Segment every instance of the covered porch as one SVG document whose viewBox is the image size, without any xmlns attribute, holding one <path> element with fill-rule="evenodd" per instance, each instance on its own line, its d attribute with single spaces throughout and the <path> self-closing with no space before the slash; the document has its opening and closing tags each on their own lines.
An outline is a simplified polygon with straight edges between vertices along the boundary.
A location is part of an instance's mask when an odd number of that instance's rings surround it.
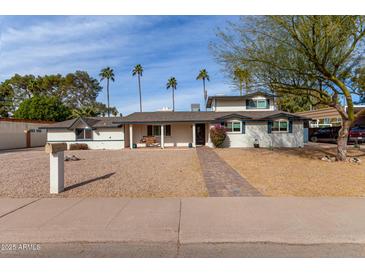
<svg viewBox="0 0 365 274">
<path fill-rule="evenodd" d="M 125 132 L 125 147 L 130 149 L 143 148 L 194 148 L 200 145 L 209 145 L 210 141 L 209 130 L 210 125 L 207 123 L 200 123 L 183 122 L 179 123 L 136 123 L 126 124 L 124 128 Z"/>
</svg>

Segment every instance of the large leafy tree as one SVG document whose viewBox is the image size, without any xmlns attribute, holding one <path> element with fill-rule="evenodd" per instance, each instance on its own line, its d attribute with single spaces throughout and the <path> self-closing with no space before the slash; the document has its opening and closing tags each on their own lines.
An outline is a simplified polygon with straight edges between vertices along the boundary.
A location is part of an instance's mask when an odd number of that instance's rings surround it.
<svg viewBox="0 0 365 274">
<path fill-rule="evenodd" d="M 202 80 L 203 84 L 203 94 L 204 102 L 206 102 L 207 98 L 207 93 L 205 80 L 210 81 L 210 79 L 208 73 L 206 69 L 201 69 L 197 77 L 196 76 L 196 80 Z"/>
<path fill-rule="evenodd" d="M 39 96 L 37 95 L 25 100 L 21 103 L 19 107 L 14 113 L 14 118 L 30 119 L 50 121 L 62 121 L 67 119 L 71 114 L 71 110 L 66 106 L 62 103 L 60 99 L 54 96 Z"/>
<path fill-rule="evenodd" d="M 132 72 L 133 77 L 134 76 L 137 75 L 138 81 L 139 94 L 140 106 L 140 112 L 142 112 L 142 100 L 141 87 L 141 83 L 140 79 L 142 76 L 143 72 L 143 68 L 141 64 L 137 64 L 134 68 Z"/>
<path fill-rule="evenodd" d="M 172 90 L 172 97 L 173 107 L 173 111 L 175 111 L 175 96 L 174 94 L 177 87 L 177 81 L 175 77 L 170 77 L 168 80 L 167 85 L 166 83 L 166 88 L 169 89 L 171 88 Z"/>
<path fill-rule="evenodd" d="M 101 81 L 103 81 L 105 78 L 107 82 L 107 101 L 108 113 L 108 117 L 110 117 L 110 110 L 109 93 L 109 82 L 110 80 L 114 82 L 115 80 L 115 76 L 113 71 L 114 70 L 109 67 L 107 67 L 102 69 L 99 75 L 101 77 Z"/>
<path fill-rule="evenodd" d="M 66 106 L 72 109 L 78 109 L 92 107 L 96 102 L 97 96 L 101 90 L 101 88 L 98 81 L 90 76 L 86 71 L 77 71 L 74 73 L 68 73 L 65 77 L 59 74 L 39 76 L 28 75 L 22 76 L 17 74 L 0 84 L 0 111 L 2 116 L 11 115 L 19 106 L 19 104 L 25 100 L 34 96 L 54 96 L 61 100 Z"/>
<path fill-rule="evenodd" d="M 60 93 L 60 97 L 67 107 L 76 108 L 89 107 L 93 105 L 96 101 L 97 96 L 101 90 L 101 87 L 96 79 L 91 77 L 87 72 L 83 71 L 77 71 L 74 73 L 70 73 L 65 76 L 62 82 L 60 91 L 57 91 Z"/>
<path fill-rule="evenodd" d="M 323 105 L 335 108 L 343 119 L 337 142 L 337 160 L 346 160 L 348 134 L 350 126 L 363 111 L 356 114 L 354 112 L 354 96 L 363 94 L 363 90 L 352 80 L 356 72 L 363 67 L 363 62 L 365 46 L 365 16 L 255 16 L 253 17 L 243 17 L 240 23 L 232 25 L 227 29 L 219 33 L 221 40 L 213 47 L 219 59 L 228 66 L 238 65 L 243 66 L 251 71 L 257 84 L 263 89 L 300 97 L 306 96 L 317 100 L 311 105 Z M 341 104 L 341 98 L 345 99 L 347 107 Z"/>
</svg>

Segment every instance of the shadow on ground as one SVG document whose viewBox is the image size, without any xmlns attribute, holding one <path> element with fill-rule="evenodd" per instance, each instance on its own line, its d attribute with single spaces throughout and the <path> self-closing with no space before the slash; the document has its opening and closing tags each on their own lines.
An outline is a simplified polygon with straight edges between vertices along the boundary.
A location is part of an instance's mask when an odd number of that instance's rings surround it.
<svg viewBox="0 0 365 274">
<path fill-rule="evenodd" d="M 100 180 L 104 180 L 109 178 L 115 174 L 115 172 L 113 172 L 105 175 L 101 176 L 91 179 L 78 183 L 68 186 L 64 188 L 64 191 L 68 191 L 72 189 L 86 185 Z"/>
</svg>

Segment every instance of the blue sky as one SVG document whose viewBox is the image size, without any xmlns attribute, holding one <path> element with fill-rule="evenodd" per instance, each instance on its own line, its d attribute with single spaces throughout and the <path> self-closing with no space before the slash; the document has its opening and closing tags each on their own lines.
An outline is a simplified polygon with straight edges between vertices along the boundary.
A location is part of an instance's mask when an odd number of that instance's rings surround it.
<svg viewBox="0 0 365 274">
<path fill-rule="evenodd" d="M 121 113 L 126 114 L 139 110 L 139 100 L 137 88 L 137 79 L 131 76 L 131 70 L 135 64 L 141 63 L 145 69 L 142 81 L 143 105 L 145 111 L 154 111 L 165 106 L 172 107 L 171 91 L 166 90 L 167 79 L 172 76 L 176 77 L 178 84 L 175 100 L 176 110 L 189 110 L 191 102 L 203 104 L 202 82 L 195 80 L 200 68 L 206 68 L 209 73 L 211 80 L 207 85 L 208 94 L 213 95 L 219 93 L 236 93 L 229 84 L 221 70 L 221 66 L 217 63 L 208 47 L 210 42 L 216 40 L 215 33 L 217 28 L 226 26 L 227 21 L 235 21 L 239 18 L 235 16 L 0 16 L 0 82 L 16 73 L 40 75 L 56 73 L 64 74 L 78 70 L 87 70 L 95 79 L 103 67 L 109 66 L 113 68 L 116 76 L 116 81 L 112 83 L 110 91 L 111 105 L 116 106 Z M 106 95 L 103 91 L 99 96 L 98 101 L 106 102 Z"/>
</svg>

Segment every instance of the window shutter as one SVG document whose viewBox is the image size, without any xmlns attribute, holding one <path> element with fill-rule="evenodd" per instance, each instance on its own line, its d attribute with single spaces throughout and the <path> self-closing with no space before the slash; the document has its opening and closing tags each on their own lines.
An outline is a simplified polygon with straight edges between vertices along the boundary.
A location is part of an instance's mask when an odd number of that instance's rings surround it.
<svg viewBox="0 0 365 274">
<path fill-rule="evenodd" d="M 153 135 L 152 132 L 152 125 L 148 125 L 147 128 L 147 136 L 152 136 Z"/>
<path fill-rule="evenodd" d="M 246 102 L 246 109 L 249 109 L 249 100 L 245 100 Z"/>
<path fill-rule="evenodd" d="M 272 132 L 272 128 L 273 122 L 272 121 L 268 121 L 268 133 L 270 134 Z"/>
<path fill-rule="evenodd" d="M 289 128 L 288 129 L 289 133 L 293 133 L 293 121 L 291 120 L 289 120 Z"/>
<path fill-rule="evenodd" d="M 270 99 L 267 99 L 267 101 L 266 108 L 269 109 L 270 107 Z"/>
<path fill-rule="evenodd" d="M 241 133 L 244 134 L 245 134 L 245 121 L 242 121 Z"/>
<path fill-rule="evenodd" d="M 224 124 L 224 121 L 222 121 L 220 122 L 221 126 L 224 126 L 225 122 Z"/>
</svg>

